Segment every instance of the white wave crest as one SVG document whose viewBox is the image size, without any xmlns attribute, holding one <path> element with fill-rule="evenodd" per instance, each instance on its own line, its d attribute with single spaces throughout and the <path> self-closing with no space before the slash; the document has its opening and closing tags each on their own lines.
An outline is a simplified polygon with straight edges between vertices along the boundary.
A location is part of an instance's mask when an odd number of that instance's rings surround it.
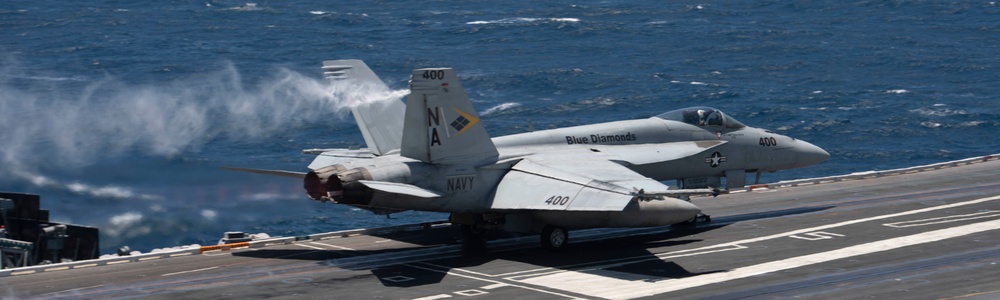
<svg viewBox="0 0 1000 300">
<path fill-rule="evenodd" d="M 215 210 L 207 209 L 203 209 L 200 213 L 201 216 L 206 219 L 210 221 L 215 219 L 218 215 L 218 214 Z"/>
<path fill-rule="evenodd" d="M 248 195 L 242 197 L 243 199 L 256 201 L 275 200 L 279 200 L 299 199 L 303 196 L 299 194 L 291 194 L 269 193 L 256 193 Z"/>
<path fill-rule="evenodd" d="M 509 103 L 504 103 L 493 107 L 486 110 L 481 113 L 480 114 L 480 115 L 485 116 L 493 114 L 499 112 L 507 110 L 513 108 L 518 107 L 522 104 L 511 102 L 507 102 Z"/>
<path fill-rule="evenodd" d="M 969 121 L 967 122 L 963 122 L 958 125 L 961 127 L 974 127 L 987 123 L 986 121 Z"/>
<path fill-rule="evenodd" d="M 257 11 L 270 10 L 269 8 L 261 7 L 256 3 L 246 3 L 244 4 L 239 6 L 227 8 L 223 10 L 242 11 Z"/>
<path fill-rule="evenodd" d="M 525 23 L 548 22 L 554 22 L 573 23 L 581 21 L 577 18 L 530 18 L 521 17 L 517 18 L 506 18 L 497 20 L 479 21 L 474 21 L 466 22 L 467 25 L 476 25 L 499 24 L 514 24 Z"/>
<path fill-rule="evenodd" d="M 22 170 L 13 170 L 6 175 L 12 175 L 15 177 L 29 182 L 37 187 L 68 191 L 76 194 L 100 198 L 127 199 L 158 200 L 163 198 L 159 196 L 148 194 L 135 193 L 132 189 L 115 185 L 99 186 L 94 186 L 78 182 L 66 183 L 41 175 L 29 173 Z"/>
<path fill-rule="evenodd" d="M 920 124 L 925 127 L 930 128 L 937 128 L 942 126 L 942 124 L 941 123 L 933 122 L 921 122 Z"/>
<path fill-rule="evenodd" d="M 108 220 L 112 225 L 119 226 L 124 226 L 133 225 L 139 222 L 143 219 L 143 215 L 138 212 L 128 212 L 113 216 Z"/>
<path fill-rule="evenodd" d="M 921 108 L 910 110 L 910 112 L 917 113 L 923 116 L 942 117 L 958 115 L 966 115 L 970 113 L 966 110 L 960 109 L 953 109 L 942 106 L 935 106 L 931 108 Z"/>
<path fill-rule="evenodd" d="M 153 230 L 148 226 L 142 226 L 141 224 L 144 218 L 142 213 L 132 211 L 113 216 L 108 220 L 109 224 L 105 226 L 101 226 L 101 231 L 111 237 L 131 237 L 143 235 L 150 233 Z"/>
</svg>

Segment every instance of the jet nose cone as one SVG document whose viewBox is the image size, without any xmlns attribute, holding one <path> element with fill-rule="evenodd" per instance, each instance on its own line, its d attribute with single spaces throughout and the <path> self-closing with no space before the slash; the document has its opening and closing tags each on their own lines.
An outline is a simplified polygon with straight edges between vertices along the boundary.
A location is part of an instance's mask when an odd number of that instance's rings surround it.
<svg viewBox="0 0 1000 300">
<path fill-rule="evenodd" d="M 802 166 L 806 166 L 816 164 L 822 162 L 826 160 L 830 157 L 829 153 L 823 149 L 808 142 L 803 141 L 799 139 L 797 147 L 797 153 L 799 162 Z"/>
</svg>

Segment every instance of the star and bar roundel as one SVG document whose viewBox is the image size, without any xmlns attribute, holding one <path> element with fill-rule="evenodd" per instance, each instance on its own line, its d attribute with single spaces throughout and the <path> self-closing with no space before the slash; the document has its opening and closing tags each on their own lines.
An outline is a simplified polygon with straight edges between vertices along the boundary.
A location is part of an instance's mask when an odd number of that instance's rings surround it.
<svg viewBox="0 0 1000 300">
<path fill-rule="evenodd" d="M 706 157 L 704 161 L 705 163 L 709 163 L 712 168 L 715 168 L 719 166 L 722 162 L 726 162 L 727 161 L 727 157 L 722 155 L 720 152 L 716 151 L 710 157 Z"/>
</svg>

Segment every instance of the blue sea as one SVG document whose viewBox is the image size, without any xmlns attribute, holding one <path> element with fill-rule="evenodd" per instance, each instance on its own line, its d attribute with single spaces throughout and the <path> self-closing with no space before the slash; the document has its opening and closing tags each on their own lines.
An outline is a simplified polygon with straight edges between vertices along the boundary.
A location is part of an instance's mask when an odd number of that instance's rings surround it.
<svg viewBox="0 0 1000 300">
<path fill-rule="evenodd" d="M 407 212 L 387 218 L 344 206 L 308 201 L 298 180 L 220 170 L 220 165 L 303 171 L 313 157 L 299 153 L 303 149 L 365 146 L 346 105 L 354 95 L 331 97 L 320 70 L 321 60 L 362 58 L 394 90 L 404 91 L 412 68 L 454 67 L 493 136 L 543 129 L 647 117 L 678 108 L 700 105 L 716 107 L 746 124 L 806 140 L 828 150 L 833 157 L 817 166 L 763 175 L 765 182 L 905 167 L 997 153 L 1000 147 L 1000 8 L 995 1 L 553 1 L 524 2 L 464 1 L 93 1 L 9 0 L 0 2 L 0 190 L 39 194 L 54 220 L 101 228 L 103 254 L 125 245 L 142 252 L 179 245 L 214 244 L 226 230 L 285 236 L 446 219 L 444 214 Z"/>
</svg>

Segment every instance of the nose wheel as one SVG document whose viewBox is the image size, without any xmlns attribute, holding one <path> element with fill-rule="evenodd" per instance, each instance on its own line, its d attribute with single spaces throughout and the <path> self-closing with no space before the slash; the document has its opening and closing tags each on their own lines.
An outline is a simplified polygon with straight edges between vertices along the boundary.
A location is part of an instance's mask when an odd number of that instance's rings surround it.
<svg viewBox="0 0 1000 300">
<path fill-rule="evenodd" d="M 696 217 L 692 218 L 691 221 L 692 222 L 696 224 L 703 223 L 710 223 L 711 219 L 710 215 L 699 213 Z"/>
<path fill-rule="evenodd" d="M 698 215 L 687 220 L 679 223 L 674 224 L 671 226 L 682 227 L 690 227 L 694 226 L 698 224 L 706 223 L 710 223 L 712 221 L 710 215 L 699 213 Z"/>
<path fill-rule="evenodd" d="M 540 236 L 541 243 L 544 248 L 550 250 L 556 250 L 564 248 L 569 241 L 568 236 L 568 232 L 564 228 L 550 225 L 546 225 L 543 229 Z"/>
</svg>

